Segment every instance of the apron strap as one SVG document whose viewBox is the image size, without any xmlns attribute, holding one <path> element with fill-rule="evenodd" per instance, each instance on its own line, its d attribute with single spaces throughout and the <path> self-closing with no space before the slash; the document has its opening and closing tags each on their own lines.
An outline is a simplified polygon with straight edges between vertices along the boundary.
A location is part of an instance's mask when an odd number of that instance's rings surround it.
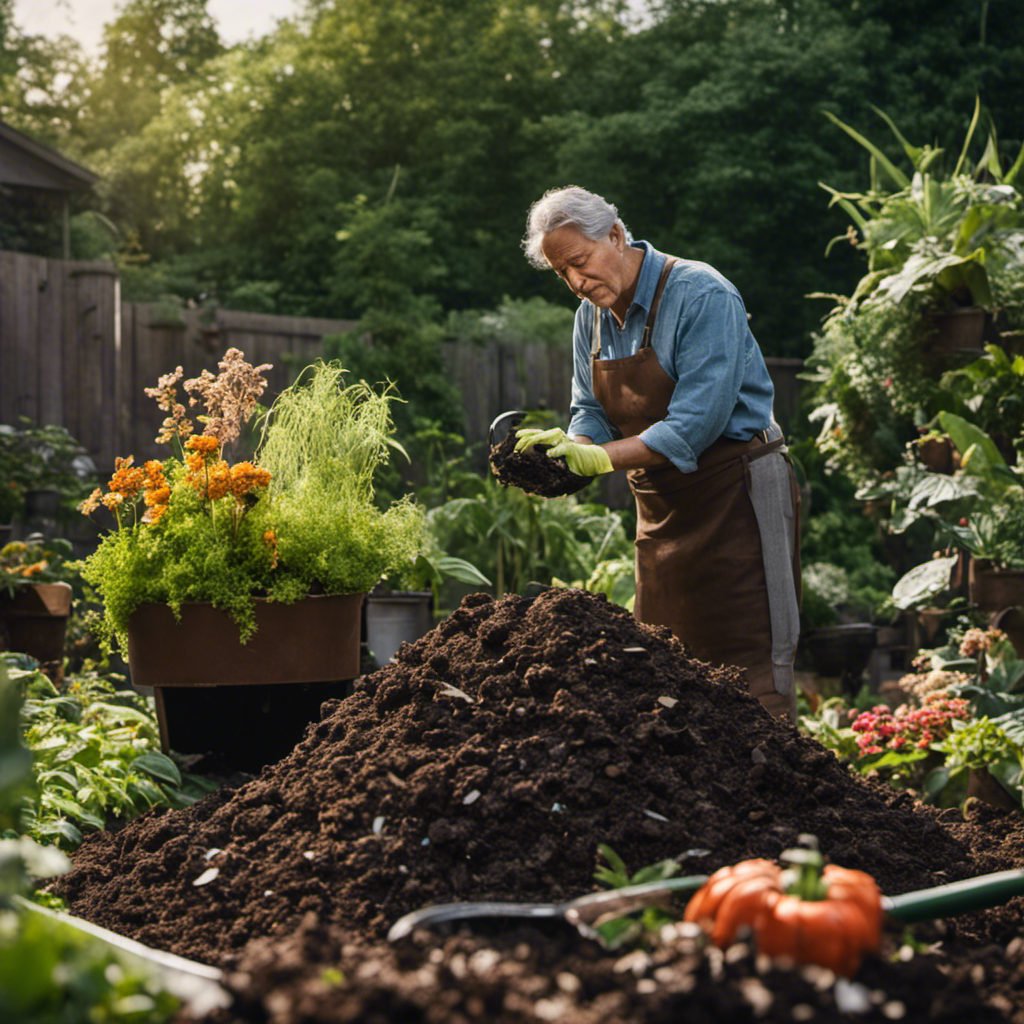
<svg viewBox="0 0 1024 1024">
<path fill-rule="evenodd" d="M 657 284 L 647 320 L 643 331 L 639 348 L 649 347 L 651 335 L 656 318 L 662 295 L 669 274 L 676 261 L 676 257 L 667 257 Z M 599 357 L 601 349 L 601 309 L 594 304 L 591 337 L 591 357 Z"/>
<path fill-rule="evenodd" d="M 646 323 L 643 331 L 639 348 L 649 347 L 650 340 L 664 288 L 671 270 L 676 261 L 676 257 L 668 256 L 658 281 Z"/>
</svg>

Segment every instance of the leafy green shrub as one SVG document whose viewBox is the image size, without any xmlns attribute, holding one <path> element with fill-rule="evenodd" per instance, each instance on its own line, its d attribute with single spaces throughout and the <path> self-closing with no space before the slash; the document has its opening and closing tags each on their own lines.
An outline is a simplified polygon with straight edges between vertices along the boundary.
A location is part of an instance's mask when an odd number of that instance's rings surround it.
<svg viewBox="0 0 1024 1024">
<path fill-rule="evenodd" d="M 522 593 L 530 583 L 548 584 L 553 580 L 587 580 L 600 563 L 615 558 L 632 558 L 632 547 L 620 514 L 601 505 L 582 503 L 575 496 L 548 499 L 526 494 L 516 488 L 504 488 L 489 476 L 476 497 L 454 499 L 427 512 L 428 529 L 445 551 L 457 551 L 494 582 L 495 594 Z"/>
<path fill-rule="evenodd" d="M 111 1024 L 165 1024 L 177 1014 L 180 1001 L 138 970 L 124 968 L 108 946 L 63 923 L 32 910 L 22 900 L 31 892 L 33 881 L 65 872 L 70 865 L 66 856 L 52 846 L 42 846 L 25 835 L 18 836 L 26 792 L 31 788 L 32 754 L 21 744 L 18 727 L 21 684 L 9 680 L 7 662 L 0 658 L 0 823 L 5 837 L 0 840 L 0 1019 L 7 1024 L 67 1024 L 82 1021 L 102 1021 Z"/>
<path fill-rule="evenodd" d="M 82 842 L 82 829 L 101 829 L 115 822 L 128 820 L 155 806 L 182 808 L 213 787 L 195 775 L 183 775 L 175 762 L 160 751 L 159 730 L 152 701 L 131 690 L 118 690 L 112 680 L 92 670 L 66 679 L 58 687 L 40 671 L 8 670 L 25 695 L 20 714 L 25 744 L 32 753 L 34 793 L 23 800 L 19 830 L 35 839 L 70 849 Z"/>
<path fill-rule="evenodd" d="M 924 782 L 923 789 L 928 801 L 948 806 L 962 804 L 967 795 L 968 782 L 971 771 L 983 770 L 995 779 L 1020 804 L 1024 795 L 1024 746 L 1012 739 L 997 722 L 985 717 L 968 722 L 954 722 L 952 732 L 934 747 L 945 756 L 945 764 L 931 772 Z"/>
</svg>

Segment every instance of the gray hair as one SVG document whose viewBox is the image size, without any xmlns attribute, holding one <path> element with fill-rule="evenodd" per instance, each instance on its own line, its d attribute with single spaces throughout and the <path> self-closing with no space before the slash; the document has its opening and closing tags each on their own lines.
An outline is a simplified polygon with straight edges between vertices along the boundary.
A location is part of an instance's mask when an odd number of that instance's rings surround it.
<svg viewBox="0 0 1024 1024">
<path fill-rule="evenodd" d="M 550 264 L 544 255 L 541 246 L 545 235 L 567 225 L 573 226 L 587 238 L 596 241 L 607 236 L 617 223 L 625 235 L 627 244 L 632 242 L 632 236 L 619 216 L 616 208 L 602 197 L 579 186 L 550 189 L 530 207 L 527 219 L 527 232 L 521 244 L 530 263 L 540 269 L 550 269 Z"/>
</svg>

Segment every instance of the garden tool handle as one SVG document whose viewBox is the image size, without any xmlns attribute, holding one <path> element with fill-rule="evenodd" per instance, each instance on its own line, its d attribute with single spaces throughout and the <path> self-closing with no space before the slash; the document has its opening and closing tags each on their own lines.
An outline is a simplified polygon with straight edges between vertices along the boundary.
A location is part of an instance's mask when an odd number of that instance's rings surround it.
<svg viewBox="0 0 1024 1024">
<path fill-rule="evenodd" d="M 707 880 L 707 875 L 668 879 L 618 888 L 580 897 L 564 905 L 572 923 L 590 923 L 609 914 L 624 914 L 649 906 L 667 905 L 673 895 L 679 892 L 690 892 L 700 888 Z"/>
<path fill-rule="evenodd" d="M 1024 869 L 1015 869 L 976 877 L 936 887 L 882 899 L 882 909 L 888 917 L 903 923 L 910 923 L 966 913 L 998 906 L 1015 896 L 1024 895 Z"/>
<path fill-rule="evenodd" d="M 500 414 L 491 422 L 488 432 L 488 448 L 494 448 L 496 434 L 503 426 L 508 428 L 498 439 L 498 443 L 504 440 L 509 431 L 526 417 L 526 412 L 522 410 L 510 410 Z"/>
</svg>

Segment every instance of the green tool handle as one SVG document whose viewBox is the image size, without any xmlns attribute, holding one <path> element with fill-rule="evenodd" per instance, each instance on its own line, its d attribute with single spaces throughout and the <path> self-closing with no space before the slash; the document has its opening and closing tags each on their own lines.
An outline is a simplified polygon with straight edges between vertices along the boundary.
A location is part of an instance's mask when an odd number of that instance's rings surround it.
<svg viewBox="0 0 1024 1024">
<path fill-rule="evenodd" d="M 1004 903 L 1014 896 L 1024 895 L 1024 869 L 1015 869 L 981 876 L 928 889 L 882 898 L 882 907 L 888 917 L 903 923 L 910 923 L 956 915 L 990 908 Z"/>
</svg>

